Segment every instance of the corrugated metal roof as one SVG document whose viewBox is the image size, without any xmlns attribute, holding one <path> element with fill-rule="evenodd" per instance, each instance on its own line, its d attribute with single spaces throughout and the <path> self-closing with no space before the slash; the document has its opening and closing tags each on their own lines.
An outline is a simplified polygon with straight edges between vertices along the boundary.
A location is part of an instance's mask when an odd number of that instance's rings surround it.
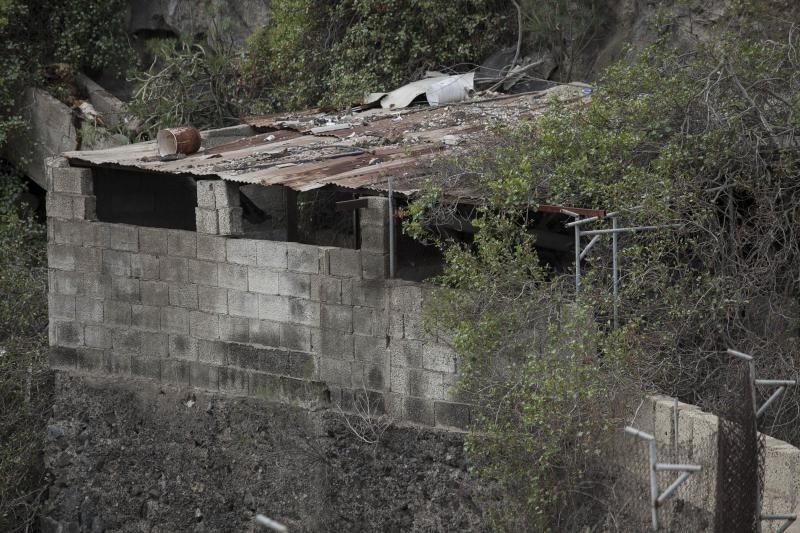
<svg viewBox="0 0 800 533">
<path fill-rule="evenodd" d="M 541 114 L 546 103 L 546 94 L 538 93 L 453 105 L 410 109 L 394 112 L 378 109 L 342 116 L 308 113 L 248 118 L 244 120 L 260 133 L 174 160 L 165 160 L 158 156 L 155 142 L 147 142 L 101 150 L 65 152 L 72 165 L 140 170 L 154 173 L 214 177 L 245 184 L 283 185 L 298 191 L 307 191 L 330 185 L 354 190 L 384 191 L 391 175 L 394 191 L 409 196 L 418 190 L 436 158 L 456 157 L 480 145 L 490 127 L 499 122 L 512 123 Z M 453 195 L 470 197 L 470 191 L 448 191 Z"/>
</svg>

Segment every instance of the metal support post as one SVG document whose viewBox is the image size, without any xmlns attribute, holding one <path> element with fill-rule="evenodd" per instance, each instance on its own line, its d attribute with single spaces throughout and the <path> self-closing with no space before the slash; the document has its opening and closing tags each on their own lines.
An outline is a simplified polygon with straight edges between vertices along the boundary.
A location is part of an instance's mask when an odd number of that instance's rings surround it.
<svg viewBox="0 0 800 533">
<path fill-rule="evenodd" d="M 389 206 L 388 204 L 389 211 L 388 215 L 389 235 L 389 278 L 395 278 L 395 257 L 396 249 L 395 236 L 394 203 L 393 196 L 392 177 L 388 177 L 388 194 Z"/>
<path fill-rule="evenodd" d="M 651 517 L 652 527 L 654 531 L 658 531 L 659 526 L 658 517 L 658 507 L 668 500 L 674 493 L 680 485 L 686 481 L 692 473 L 700 472 L 703 468 L 699 465 L 685 464 L 657 463 L 657 445 L 654 436 L 627 425 L 624 429 L 625 432 L 648 442 L 649 447 L 651 510 Z M 657 471 L 674 471 L 681 472 L 681 475 L 668 487 L 663 492 L 659 494 L 657 483 Z"/>
<path fill-rule="evenodd" d="M 612 235 L 612 268 L 613 290 L 613 325 L 615 330 L 618 326 L 618 309 L 619 305 L 618 286 L 619 273 L 618 262 L 618 233 L 615 231 Z M 617 230 L 617 216 L 611 217 L 613 230 Z"/>
<path fill-rule="evenodd" d="M 575 275 L 576 297 L 580 291 L 581 269 L 581 261 L 580 238 L 581 234 L 580 227 L 576 225 L 574 229 L 575 260 Z"/>
<path fill-rule="evenodd" d="M 784 533 L 797 519 L 797 514 L 762 514 L 760 517 L 762 521 L 785 521 L 780 526 L 776 533 Z"/>
<path fill-rule="evenodd" d="M 280 533 L 287 533 L 288 531 L 287 527 L 282 524 L 275 521 L 261 514 L 256 514 L 255 520 L 257 524 L 273 531 Z"/>
</svg>

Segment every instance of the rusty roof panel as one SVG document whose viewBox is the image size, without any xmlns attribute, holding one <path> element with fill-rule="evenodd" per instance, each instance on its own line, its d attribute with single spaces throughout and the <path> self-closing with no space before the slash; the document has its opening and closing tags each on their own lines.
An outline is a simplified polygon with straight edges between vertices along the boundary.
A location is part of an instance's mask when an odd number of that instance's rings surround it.
<svg viewBox="0 0 800 533">
<path fill-rule="evenodd" d="M 64 154 L 74 165 L 134 169 L 153 173 L 213 177 L 241 183 L 268 185 L 283 185 L 299 191 L 306 191 L 330 185 L 363 191 L 385 191 L 389 176 L 394 179 L 393 188 L 400 194 L 410 195 L 419 190 L 435 155 L 453 156 L 481 145 L 486 132 L 496 123 L 512 123 L 543 113 L 547 95 L 543 93 L 500 98 L 469 103 L 388 111 L 378 108 L 339 117 L 310 112 L 246 118 L 246 122 L 262 133 L 198 152 L 180 159 L 168 160 L 158 156 L 155 142 L 147 142 L 101 150 L 68 152 Z M 444 191 L 450 196 L 473 199 L 477 194 L 464 188 Z"/>
</svg>

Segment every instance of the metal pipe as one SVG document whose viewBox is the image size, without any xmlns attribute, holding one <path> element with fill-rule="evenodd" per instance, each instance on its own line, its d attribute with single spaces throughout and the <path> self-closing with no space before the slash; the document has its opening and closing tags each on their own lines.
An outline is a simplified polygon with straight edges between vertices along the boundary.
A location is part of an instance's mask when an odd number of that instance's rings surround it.
<svg viewBox="0 0 800 533">
<path fill-rule="evenodd" d="M 756 379 L 754 383 L 758 386 L 776 386 L 781 385 L 788 386 L 792 386 L 796 385 L 796 380 L 783 380 L 761 379 Z"/>
<path fill-rule="evenodd" d="M 581 266 L 580 263 L 581 259 L 580 248 L 580 237 L 581 233 L 579 227 L 575 227 L 574 234 L 575 258 L 575 276 L 576 296 L 579 294 L 580 290 Z"/>
<path fill-rule="evenodd" d="M 674 450 L 677 454 L 679 438 L 678 437 L 678 422 L 679 422 L 678 418 L 679 402 L 676 396 L 673 400 L 673 416 L 674 438 Z"/>
<path fill-rule="evenodd" d="M 727 349 L 727 353 L 742 360 L 746 361 L 750 361 L 754 358 L 753 357 L 747 354 L 731 349 Z"/>
<path fill-rule="evenodd" d="M 663 229 L 675 227 L 680 227 L 680 225 L 663 225 L 661 226 L 648 226 L 630 227 L 611 229 L 589 230 L 580 232 L 580 235 L 585 236 L 608 234 L 622 233 L 653 230 Z"/>
<path fill-rule="evenodd" d="M 612 269 L 613 291 L 613 325 L 615 330 L 618 326 L 618 315 L 619 301 L 618 288 L 619 282 L 618 253 L 618 233 L 614 232 L 612 235 Z M 612 229 L 617 231 L 617 218 L 612 216 Z"/>
<path fill-rule="evenodd" d="M 571 216 L 576 218 L 580 216 L 578 213 L 573 212 L 566 209 L 561 209 L 561 213 Z"/>
<path fill-rule="evenodd" d="M 785 391 L 785 387 L 781 386 L 774 392 L 756 412 L 756 418 L 760 417 L 773 402 Z"/>
<path fill-rule="evenodd" d="M 690 472 L 684 472 L 667 488 L 664 491 L 657 499 L 657 502 L 659 505 L 665 502 L 679 486 L 687 480 L 690 475 Z"/>
<path fill-rule="evenodd" d="M 600 238 L 599 234 L 598 236 L 593 237 L 592 239 L 586 246 L 580 254 L 580 258 L 583 259 L 587 254 Z"/>
<path fill-rule="evenodd" d="M 785 520 L 785 523 L 778 529 L 776 533 L 783 533 L 795 522 L 797 518 L 797 514 L 766 514 L 760 516 L 761 520 L 771 520 L 769 521 Z"/>
<path fill-rule="evenodd" d="M 392 189 L 392 177 L 388 177 L 388 187 L 389 211 L 388 215 L 389 235 L 389 278 L 395 278 L 395 245 L 396 247 L 395 239 L 394 216 L 393 187 Z"/>
<path fill-rule="evenodd" d="M 602 216 L 594 216 L 565 224 L 565 227 L 572 227 L 576 225 L 582 225 L 586 223 L 597 221 L 603 219 L 613 218 L 625 212 L 631 212 L 636 211 L 642 208 L 642 206 L 637 206 L 632 208 L 617 210 L 619 211 L 609 212 Z M 567 211 L 562 209 L 562 213 Z"/>
<path fill-rule="evenodd" d="M 624 432 L 642 439 L 649 441 L 654 441 L 654 436 L 647 433 L 639 430 L 630 426 L 626 426 L 624 429 Z"/>
<path fill-rule="evenodd" d="M 261 514 L 257 514 L 255 518 L 256 523 L 277 532 L 282 533 L 287 533 L 288 531 L 287 527 L 273 520 L 272 520 Z"/>
<path fill-rule="evenodd" d="M 651 518 L 653 530 L 657 532 L 659 527 L 657 510 L 658 502 L 658 491 L 656 471 L 657 453 L 657 449 L 655 439 L 649 440 L 650 479 L 651 507 Z"/>
<path fill-rule="evenodd" d="M 758 439 L 758 416 L 756 390 L 755 385 L 756 375 L 755 362 L 753 357 L 749 357 L 748 364 L 750 388 L 753 410 L 755 414 L 753 431 Z M 761 495 L 761 480 L 759 475 L 756 480 L 756 489 L 755 493 L 756 505 L 756 510 L 759 516 L 761 515 L 762 506 Z M 761 533 L 762 531 L 761 521 L 759 520 L 756 525 L 756 533 Z M 747 355 L 737 351 L 734 355 L 738 357 L 745 355 Z"/>
<path fill-rule="evenodd" d="M 698 472 L 702 470 L 701 465 L 684 464 L 656 463 L 656 471 L 671 471 L 694 472 Z"/>
</svg>

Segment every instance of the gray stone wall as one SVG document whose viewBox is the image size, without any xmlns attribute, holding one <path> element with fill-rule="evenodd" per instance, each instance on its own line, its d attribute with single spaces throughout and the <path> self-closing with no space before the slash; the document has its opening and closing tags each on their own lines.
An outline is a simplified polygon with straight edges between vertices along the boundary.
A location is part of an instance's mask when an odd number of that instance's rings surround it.
<svg viewBox="0 0 800 533">
<path fill-rule="evenodd" d="M 393 417 L 427 425 L 463 428 L 469 423 L 470 407 L 455 401 L 451 390 L 458 368 L 457 356 L 444 344 L 426 337 L 421 326 L 424 291 L 419 284 L 388 279 L 387 199 L 373 197 L 361 214 L 362 249 L 356 250 L 211 235 L 193 232 L 99 222 L 95 220 L 91 170 L 66 167 L 61 159 L 50 161 L 48 185 L 48 246 L 51 365 L 57 369 L 111 376 L 128 376 L 200 389 L 302 404 L 352 406 L 353 395 L 365 390 Z"/>
</svg>

